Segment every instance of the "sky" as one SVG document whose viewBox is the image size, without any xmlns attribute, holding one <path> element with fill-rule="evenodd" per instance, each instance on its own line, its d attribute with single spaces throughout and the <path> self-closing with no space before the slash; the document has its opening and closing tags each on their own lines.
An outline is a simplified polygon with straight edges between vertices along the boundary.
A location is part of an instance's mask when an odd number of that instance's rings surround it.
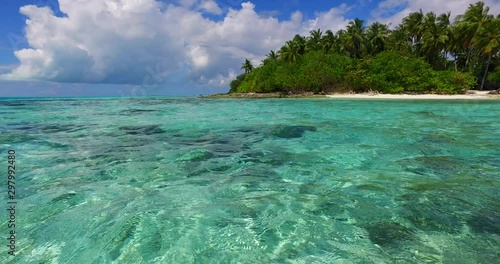
<svg viewBox="0 0 500 264">
<path fill-rule="evenodd" d="M 34 96 L 143 96 L 166 95 L 192 95 L 228 92 L 229 82 L 242 72 L 241 63 L 247 57 L 257 66 L 269 50 L 276 50 L 296 34 L 307 35 L 310 30 L 316 29 L 336 31 L 345 27 L 350 20 L 357 18 L 364 19 L 367 25 L 376 21 L 389 24 L 395 28 L 407 14 L 421 9 L 425 12 L 432 11 L 439 14 L 450 10 L 453 16 L 463 13 L 475 0 L 358 0 L 351 1 L 333 0 L 286 0 L 282 1 L 260 0 L 242 1 L 232 0 L 16 0 L 4 0 L 0 9 L 0 97 Z M 500 0 L 484 0 L 493 14 L 500 14 Z"/>
</svg>

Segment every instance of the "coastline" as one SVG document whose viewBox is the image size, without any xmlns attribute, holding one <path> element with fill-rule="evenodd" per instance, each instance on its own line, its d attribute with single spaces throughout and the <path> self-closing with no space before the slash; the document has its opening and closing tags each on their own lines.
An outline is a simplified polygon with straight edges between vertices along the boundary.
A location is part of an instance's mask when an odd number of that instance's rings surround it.
<svg viewBox="0 0 500 264">
<path fill-rule="evenodd" d="M 231 98 L 252 99 L 276 98 L 327 98 L 327 96 L 325 95 L 310 93 L 290 94 L 278 93 L 275 92 L 271 93 L 235 93 L 217 94 L 213 94 L 206 96 L 200 96 L 200 98 Z"/>
<path fill-rule="evenodd" d="M 394 99 L 417 100 L 467 100 L 491 100 L 500 99 L 500 94 L 489 94 L 488 95 L 489 91 L 468 91 L 467 94 L 446 95 L 434 94 L 417 94 L 413 95 L 409 94 L 371 94 L 367 93 L 361 94 L 338 94 L 326 95 L 326 97 L 331 98 L 338 98 L 361 99 Z"/>
<path fill-rule="evenodd" d="M 345 99 L 394 99 L 417 100 L 434 100 L 438 99 L 445 100 L 496 100 L 500 99 L 500 94 L 489 94 L 489 91 L 477 91 L 471 90 L 464 94 L 449 95 L 433 94 L 390 94 L 368 93 L 362 93 L 358 94 L 350 93 L 328 94 L 325 95 L 321 94 L 306 93 L 296 94 L 270 93 L 242 93 L 220 94 L 214 94 L 206 96 L 200 96 L 200 98 L 229 98 L 252 99 L 279 98 L 322 98 Z"/>
</svg>

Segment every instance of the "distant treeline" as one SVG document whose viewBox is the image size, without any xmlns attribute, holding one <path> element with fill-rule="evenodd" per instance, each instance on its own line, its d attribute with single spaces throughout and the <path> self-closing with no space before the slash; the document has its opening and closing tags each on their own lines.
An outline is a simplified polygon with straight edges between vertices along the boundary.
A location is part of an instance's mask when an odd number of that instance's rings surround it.
<svg viewBox="0 0 500 264">
<path fill-rule="evenodd" d="M 409 14 L 397 28 L 389 30 L 389 26 L 376 22 L 365 28 L 363 20 L 356 19 L 348 24 L 347 28 L 334 33 L 330 31 L 313 30 L 308 37 L 297 35 L 278 50 L 269 52 L 259 67 L 255 68 L 247 58 L 242 66 L 244 73 L 230 83 L 230 92 L 283 92 L 290 93 L 313 92 L 361 92 L 376 91 L 384 93 L 432 93 L 449 94 L 462 93 L 470 88 L 498 87 L 500 83 L 500 15 L 496 16 L 489 14 L 489 9 L 482 1 L 469 6 L 464 15 L 460 15 L 451 23 L 450 13 L 440 14 L 416 12 Z"/>
</svg>

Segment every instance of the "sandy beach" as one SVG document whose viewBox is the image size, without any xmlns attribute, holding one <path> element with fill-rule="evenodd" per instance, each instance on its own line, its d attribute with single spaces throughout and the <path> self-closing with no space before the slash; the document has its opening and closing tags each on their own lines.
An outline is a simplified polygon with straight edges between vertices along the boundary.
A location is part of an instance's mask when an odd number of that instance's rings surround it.
<svg viewBox="0 0 500 264">
<path fill-rule="evenodd" d="M 482 99 L 490 100 L 495 99 L 500 99 L 500 94 L 488 94 L 489 91 L 468 91 L 468 94 L 452 95 L 424 94 L 417 95 L 401 94 L 379 94 L 375 93 L 355 94 L 340 94 L 326 95 L 327 97 L 332 98 L 367 99 L 408 99 L 413 100 L 426 99 L 424 100 L 433 99 Z"/>
<path fill-rule="evenodd" d="M 477 91 L 471 90 L 464 94 L 450 95 L 428 94 L 390 94 L 368 93 L 357 94 L 351 93 L 331 94 L 325 95 L 309 93 L 295 94 L 269 93 L 242 93 L 220 94 L 214 94 L 206 96 L 200 96 L 200 98 L 238 98 L 245 99 L 284 98 L 335 98 L 358 99 L 400 99 L 419 100 L 442 99 L 450 100 L 451 99 L 488 100 L 500 99 L 500 94 L 488 94 L 490 91 Z"/>
</svg>

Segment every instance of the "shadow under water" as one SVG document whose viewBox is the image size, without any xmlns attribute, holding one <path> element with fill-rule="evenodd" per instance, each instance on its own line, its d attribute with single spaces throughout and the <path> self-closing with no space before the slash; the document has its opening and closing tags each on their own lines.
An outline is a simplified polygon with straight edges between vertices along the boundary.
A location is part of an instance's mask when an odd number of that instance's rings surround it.
<svg viewBox="0 0 500 264">
<path fill-rule="evenodd" d="M 16 188 L 19 192 L 18 237 L 19 253 L 15 261 L 21 263 L 444 263 L 495 263 L 499 258 L 500 207 L 498 201 L 500 186 L 499 103 L 475 104 L 477 116 L 455 115 L 464 111 L 463 103 L 442 101 L 385 101 L 298 99 L 288 100 L 205 100 L 194 98 L 141 98 L 137 99 L 14 100 L 0 99 L 0 112 L 13 112 L 0 120 L 0 152 L 16 149 Z M 7 255 L 7 246 L 0 249 L 0 263 L 14 263 Z"/>
</svg>

